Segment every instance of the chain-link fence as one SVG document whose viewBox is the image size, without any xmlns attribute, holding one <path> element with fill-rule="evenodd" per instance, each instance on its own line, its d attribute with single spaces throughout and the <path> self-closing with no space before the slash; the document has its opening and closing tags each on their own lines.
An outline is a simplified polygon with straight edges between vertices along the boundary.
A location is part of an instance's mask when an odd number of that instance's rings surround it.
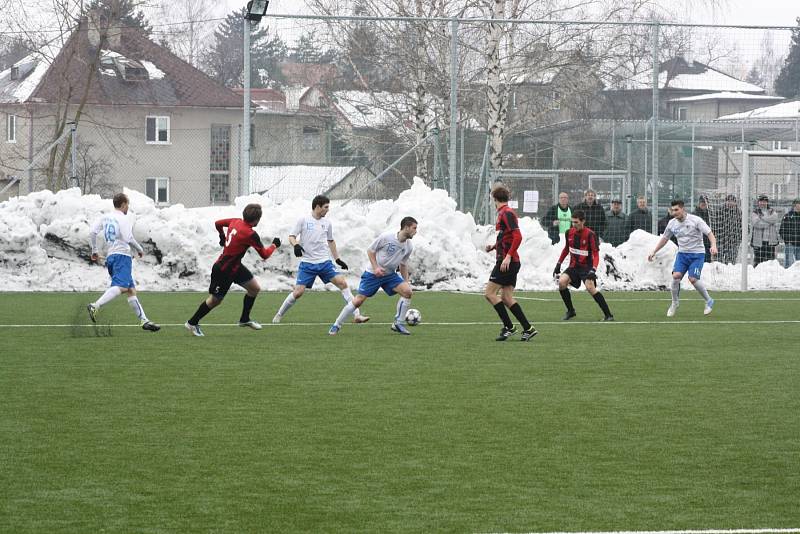
<svg viewBox="0 0 800 534">
<path fill-rule="evenodd" d="M 533 20 L 493 18 L 485 13 L 471 18 L 387 16 L 371 18 L 368 1 L 355 13 L 294 17 L 267 14 L 260 25 L 294 52 L 269 71 L 258 72 L 251 95 L 250 169 L 240 169 L 241 112 L 216 110 L 220 120 L 201 120 L 200 113 L 164 109 L 136 119 L 135 124 L 96 118 L 80 122 L 77 135 L 77 179 L 85 191 L 106 194 L 122 185 L 141 191 L 160 203 L 196 206 L 231 202 L 238 194 L 257 192 L 279 201 L 323 193 L 340 200 L 395 198 L 418 177 L 435 187 L 446 189 L 462 209 L 486 224 L 494 217 L 487 193 L 496 179 L 508 182 L 521 212 L 540 219 L 564 191 L 574 206 L 590 188 L 607 210 L 618 199 L 625 215 L 644 210 L 654 232 L 673 198 L 683 198 L 693 210 L 701 197 L 716 198 L 733 194 L 749 207 L 760 193 L 785 212 L 800 193 L 800 169 L 795 158 L 767 158 L 754 160 L 749 191 L 741 192 L 743 152 L 747 150 L 800 150 L 800 106 L 778 95 L 788 90 L 781 74 L 795 27 L 769 28 L 636 23 L 635 2 L 593 22 L 578 18 L 571 22 L 544 22 L 554 17 L 538 12 Z M 22 185 L 22 191 L 54 185 L 51 171 Z M 53 139 L 45 128 L 34 144 L 39 148 Z M 22 147 L 22 159 L 36 151 Z"/>
</svg>

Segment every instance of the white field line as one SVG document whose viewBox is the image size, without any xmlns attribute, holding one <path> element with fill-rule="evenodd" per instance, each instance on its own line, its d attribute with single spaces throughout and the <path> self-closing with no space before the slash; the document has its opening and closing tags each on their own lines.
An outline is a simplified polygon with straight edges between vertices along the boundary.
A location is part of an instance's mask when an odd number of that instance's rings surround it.
<svg viewBox="0 0 800 534">
<path fill-rule="evenodd" d="M 546 325 L 555 325 L 564 326 L 579 325 L 583 326 L 594 325 L 600 326 L 619 325 L 702 325 L 743 324 L 747 325 L 760 324 L 764 325 L 777 324 L 798 324 L 800 320 L 708 320 L 675 320 L 653 321 L 616 321 L 612 322 L 596 321 L 535 321 L 533 326 Z M 0 328 L 60 328 L 103 327 L 107 326 L 123 328 L 142 328 L 138 324 L 107 324 L 99 323 L 97 324 L 0 324 Z M 501 326 L 499 321 L 482 322 L 424 322 L 424 326 Z M 330 326 L 330 322 L 289 322 L 277 324 L 267 323 L 261 324 L 264 328 L 287 327 Z M 238 327 L 238 323 L 201 323 L 201 327 Z M 369 325 L 350 325 L 351 327 L 390 326 L 392 322 L 370 322 Z M 183 327 L 185 323 L 159 323 L 163 327 Z"/>
<path fill-rule="evenodd" d="M 676 530 L 654 531 L 614 531 L 592 532 L 568 532 L 526 533 L 529 534 L 785 534 L 800 533 L 800 528 L 785 528 L 781 529 L 773 528 L 759 528 L 755 529 L 736 529 L 730 530 L 718 529 L 696 530 Z"/>
<path fill-rule="evenodd" d="M 671 297 L 667 294 L 661 298 L 617 298 L 613 295 L 619 294 L 616 292 L 604 292 L 607 301 L 614 302 L 667 302 L 671 301 Z M 762 301 L 766 302 L 795 301 L 800 301 L 800 298 L 750 297 L 720 297 L 713 299 L 717 302 L 726 301 Z M 546 302 L 562 302 L 560 297 L 547 298 L 541 297 L 530 297 L 518 295 L 513 295 L 516 300 L 528 300 Z M 484 293 L 472 292 L 452 292 L 452 294 L 458 294 L 476 296 L 484 296 Z M 681 302 L 688 301 L 702 301 L 703 299 L 695 297 L 681 297 Z M 578 290 L 572 290 L 573 294 L 583 292 Z"/>
</svg>

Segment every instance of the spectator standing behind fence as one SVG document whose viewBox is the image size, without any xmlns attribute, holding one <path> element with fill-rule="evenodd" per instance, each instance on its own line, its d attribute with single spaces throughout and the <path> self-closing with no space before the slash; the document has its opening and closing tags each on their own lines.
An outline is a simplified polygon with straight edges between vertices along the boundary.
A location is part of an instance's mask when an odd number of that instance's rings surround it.
<svg viewBox="0 0 800 534">
<path fill-rule="evenodd" d="M 779 230 L 779 234 L 785 243 L 785 252 L 784 267 L 787 268 L 791 267 L 795 261 L 800 261 L 800 198 L 794 200 L 792 207 L 783 218 Z"/>
<path fill-rule="evenodd" d="M 611 204 L 611 209 L 607 215 L 607 224 L 604 239 L 615 247 L 626 241 L 630 233 L 626 233 L 627 218 L 626 214 L 622 211 L 622 204 L 620 199 L 614 199 Z"/>
<path fill-rule="evenodd" d="M 754 250 L 754 266 L 767 261 L 775 259 L 775 250 L 778 243 L 778 226 L 782 216 L 773 208 L 769 207 L 768 199 L 767 195 L 759 195 L 757 202 L 757 206 L 751 214 L 752 238 L 751 243 Z"/>
<path fill-rule="evenodd" d="M 558 203 L 550 208 L 546 214 L 544 219 L 547 229 L 548 234 L 553 244 L 558 243 L 561 235 L 564 235 L 571 226 L 571 210 L 569 206 L 569 198 L 567 193 L 561 192 L 559 195 Z"/>
<path fill-rule="evenodd" d="M 635 230 L 640 229 L 650 233 L 652 229 L 651 220 L 651 215 L 647 207 L 647 199 L 643 196 L 639 196 L 637 199 L 637 208 L 631 212 L 628 216 L 626 224 L 626 233 L 628 236 Z"/>
<path fill-rule="evenodd" d="M 742 238 L 742 233 L 741 220 L 742 214 L 737 204 L 736 196 L 730 194 L 726 196 L 725 202 L 715 223 L 712 227 L 713 232 L 717 238 L 719 251 L 718 260 L 727 264 L 735 264 L 737 261 L 738 253 Z"/>
<path fill-rule="evenodd" d="M 604 235 L 607 223 L 605 211 L 602 206 L 597 200 L 595 190 L 587 189 L 584 196 L 584 201 L 577 206 L 575 211 L 582 210 L 585 215 L 585 226 L 590 229 L 599 237 Z"/>
<path fill-rule="evenodd" d="M 705 223 L 710 226 L 710 218 L 706 196 L 700 196 L 696 207 L 693 214 L 702 218 Z M 705 256 L 704 263 L 711 263 L 710 244 L 709 236 L 703 235 L 703 240 L 705 252 Z"/>
</svg>

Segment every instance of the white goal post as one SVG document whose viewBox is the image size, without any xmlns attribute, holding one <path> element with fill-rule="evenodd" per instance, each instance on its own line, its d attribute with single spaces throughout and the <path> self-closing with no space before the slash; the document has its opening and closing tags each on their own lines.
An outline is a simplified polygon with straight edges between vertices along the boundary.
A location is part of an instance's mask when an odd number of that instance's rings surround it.
<svg viewBox="0 0 800 534">
<path fill-rule="evenodd" d="M 744 197 L 750 190 L 750 157 L 781 158 L 800 158 L 800 152 L 796 151 L 779 150 L 771 151 L 755 151 L 743 150 L 743 156 L 741 181 L 742 203 L 742 217 L 741 221 L 742 229 L 742 237 L 740 253 L 741 263 L 741 291 L 748 291 L 748 263 L 746 260 L 750 242 L 749 232 L 744 230 L 749 228 L 750 222 L 750 210 L 746 209 L 747 204 L 745 204 Z"/>
</svg>

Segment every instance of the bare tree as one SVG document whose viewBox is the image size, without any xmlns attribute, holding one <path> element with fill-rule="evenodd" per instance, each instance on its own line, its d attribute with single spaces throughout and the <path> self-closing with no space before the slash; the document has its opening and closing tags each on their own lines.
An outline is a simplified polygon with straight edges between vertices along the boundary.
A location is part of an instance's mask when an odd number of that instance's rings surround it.
<svg viewBox="0 0 800 534">
<path fill-rule="evenodd" d="M 214 0 L 176 0 L 169 2 L 162 2 L 151 8 L 151 12 L 166 24 L 159 31 L 160 36 L 173 52 L 190 64 L 197 67 L 200 59 L 208 41 L 213 32 L 213 26 L 209 21 L 212 17 L 215 6 Z"/>
</svg>

